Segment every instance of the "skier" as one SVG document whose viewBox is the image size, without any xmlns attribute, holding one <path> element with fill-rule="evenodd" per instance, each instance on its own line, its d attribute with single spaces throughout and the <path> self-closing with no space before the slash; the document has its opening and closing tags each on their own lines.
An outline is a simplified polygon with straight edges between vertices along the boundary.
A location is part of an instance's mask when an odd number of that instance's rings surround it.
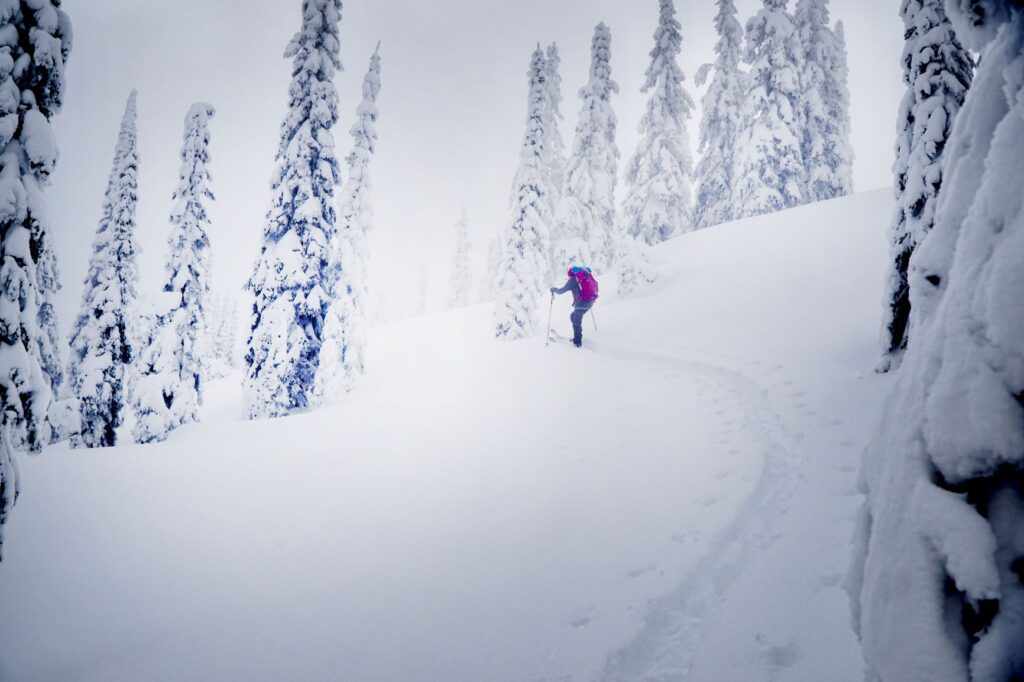
<svg viewBox="0 0 1024 682">
<path fill-rule="evenodd" d="M 591 309 L 598 297 L 599 289 L 597 281 L 593 276 L 590 268 L 574 266 L 568 270 L 568 280 L 562 288 L 550 288 L 553 299 L 556 294 L 563 294 L 571 291 L 573 295 L 573 311 L 570 317 L 573 329 L 573 343 L 578 349 L 582 344 L 582 321 L 587 312 Z"/>
</svg>

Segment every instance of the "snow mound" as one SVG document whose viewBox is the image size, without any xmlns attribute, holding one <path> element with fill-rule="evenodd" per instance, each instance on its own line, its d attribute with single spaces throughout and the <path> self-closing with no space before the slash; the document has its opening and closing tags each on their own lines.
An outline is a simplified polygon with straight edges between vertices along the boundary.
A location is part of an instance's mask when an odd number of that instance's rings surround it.
<svg viewBox="0 0 1024 682">
<path fill-rule="evenodd" d="M 533 337 L 514 342 L 493 340 L 489 305 L 370 329 L 367 380 L 336 406 L 277 420 L 245 422 L 239 375 L 209 384 L 200 423 L 183 426 L 163 443 L 23 458 L 23 496 L 7 527 L 7 552 L 0 570 L 0 679 L 61 680 L 477 680 L 862 679 L 861 664 L 841 585 L 858 501 L 855 488 L 858 459 L 890 379 L 873 374 L 886 250 L 884 231 L 892 207 L 887 192 L 873 192 L 716 227 L 671 240 L 652 250 L 659 283 L 630 299 L 601 301 L 586 326 L 583 350 Z M 558 300 L 554 328 L 568 334 L 568 303 Z"/>
</svg>

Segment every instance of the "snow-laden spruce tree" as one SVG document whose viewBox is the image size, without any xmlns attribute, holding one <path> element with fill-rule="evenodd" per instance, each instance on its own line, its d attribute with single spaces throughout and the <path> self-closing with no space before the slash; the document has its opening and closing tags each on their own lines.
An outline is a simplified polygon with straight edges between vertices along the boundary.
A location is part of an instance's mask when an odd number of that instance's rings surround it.
<svg viewBox="0 0 1024 682">
<path fill-rule="evenodd" d="M 531 335 L 536 331 L 543 288 L 547 285 L 550 212 L 544 175 L 544 143 L 547 137 L 543 127 L 547 105 L 545 55 L 538 45 L 532 56 L 528 73 L 529 87 L 526 128 L 520 154 L 520 164 L 516 174 L 516 185 L 513 199 L 511 223 L 505 231 L 502 257 L 496 275 L 495 336 L 502 339 L 516 339 Z"/>
<path fill-rule="evenodd" d="M 852 166 L 855 158 L 851 142 L 851 125 L 848 80 L 849 74 L 847 48 L 843 21 L 838 21 L 831 33 L 835 44 L 834 61 L 831 68 L 826 72 L 825 89 L 825 102 L 828 115 L 834 124 L 829 130 L 825 142 L 826 153 L 832 166 L 836 191 L 835 196 L 844 196 L 854 193 Z"/>
<path fill-rule="evenodd" d="M 552 215 L 556 212 L 562 196 L 565 180 L 566 164 L 565 143 L 560 129 L 563 116 L 561 111 L 562 91 L 560 68 L 561 61 L 557 45 L 553 43 L 547 47 L 545 76 L 547 97 L 547 106 L 544 127 L 546 138 L 544 147 L 545 159 L 545 183 L 548 188 Z"/>
<path fill-rule="evenodd" d="M 67 390 L 78 400 L 81 420 L 80 431 L 70 439 L 74 447 L 103 447 L 116 445 L 116 430 L 122 423 L 129 391 L 130 373 L 137 354 L 137 247 L 135 238 L 138 181 L 137 120 L 136 94 L 133 90 L 128 98 L 116 147 L 101 217 L 94 240 L 80 310 L 71 332 Z"/>
<path fill-rule="evenodd" d="M 718 9 L 714 22 L 718 37 L 715 47 L 716 59 L 714 63 L 705 65 L 697 77 L 697 84 L 701 86 L 712 68 L 712 79 L 701 101 L 702 113 L 699 132 L 699 146 L 700 158 L 695 171 L 696 179 L 694 223 L 698 229 L 733 220 L 736 214 L 733 201 L 734 171 L 740 121 L 740 110 L 744 95 L 744 74 L 740 68 L 742 53 L 743 29 L 736 17 L 737 11 L 733 0 L 717 0 Z"/>
<path fill-rule="evenodd" d="M 847 145 L 842 135 L 849 126 L 838 117 L 842 115 L 841 108 L 834 100 L 842 96 L 840 89 L 844 84 L 843 76 L 838 73 L 844 62 L 839 53 L 840 45 L 829 25 L 829 11 L 828 0 L 797 0 L 794 21 L 799 35 L 801 50 L 801 95 L 803 131 L 801 150 L 805 174 L 806 201 L 813 202 L 831 199 L 845 194 L 847 189 L 841 176 Z"/>
<path fill-rule="evenodd" d="M 800 67 L 801 50 L 799 37 L 791 17 L 786 10 L 787 0 L 764 0 L 764 7 L 746 23 L 745 59 L 750 65 L 746 83 L 746 94 L 741 111 L 741 124 L 734 176 L 734 200 L 737 218 L 769 213 L 798 205 L 804 201 L 804 171 L 801 148 L 802 131 Z"/>
<path fill-rule="evenodd" d="M 874 439 L 866 452 L 861 481 L 867 499 L 860 520 L 849 586 L 855 622 L 862 643 L 867 679 L 992 682 L 1024 679 L 1024 399 L 1024 284 L 1021 267 L 1024 257 L 1024 83 L 1024 7 L 1013 0 L 950 0 L 946 5 L 957 34 L 968 48 L 982 53 L 977 72 L 948 141 L 934 228 L 911 259 L 911 296 L 915 312 L 913 334 Z"/>
<path fill-rule="evenodd" d="M 244 384 L 247 416 L 251 419 L 284 416 L 292 409 L 306 407 L 313 403 L 316 375 L 330 299 L 332 246 L 336 237 L 335 191 L 340 178 L 332 131 L 338 117 L 338 97 L 333 80 L 341 65 L 339 57 L 339 28 L 342 0 L 303 0 L 302 26 L 286 48 L 285 57 L 293 60 L 288 110 L 282 126 L 273 186 L 274 197 L 267 218 L 262 247 L 247 287 L 254 297 L 253 314 L 247 346 Z"/>
<path fill-rule="evenodd" d="M 378 44 L 362 84 L 363 99 L 358 107 L 356 121 L 350 131 L 354 146 L 347 158 L 348 178 L 342 199 L 342 215 L 333 257 L 330 288 L 331 298 L 324 343 L 321 349 L 316 390 L 320 401 L 332 401 L 353 388 L 357 379 L 365 373 L 365 353 L 369 298 L 367 287 L 369 253 L 368 234 L 372 226 L 372 216 L 370 161 L 376 149 L 377 138 L 376 123 L 379 113 L 376 103 L 381 87 L 381 64 Z"/>
<path fill-rule="evenodd" d="M 469 222 L 464 210 L 455 227 L 455 250 L 452 264 L 450 302 L 452 308 L 464 307 L 471 302 L 472 274 L 472 266 L 470 255 Z"/>
<path fill-rule="evenodd" d="M 556 221 L 553 261 L 556 273 L 563 273 L 572 264 L 590 265 L 597 273 L 607 270 L 614 261 L 616 241 L 615 187 L 617 183 L 619 152 L 615 141 L 617 122 L 611 103 L 611 96 L 619 90 L 617 83 L 611 79 L 611 37 L 609 29 L 602 22 L 594 30 L 589 81 L 578 93 L 582 103 L 574 139 L 572 154 L 567 165 L 565 186 Z"/>
<path fill-rule="evenodd" d="M 650 53 L 651 60 L 641 92 L 650 93 L 645 112 L 639 124 L 640 142 L 626 169 L 627 195 L 622 207 L 625 232 L 631 237 L 650 245 L 656 244 L 693 229 L 692 194 L 693 163 L 687 126 L 694 110 L 694 102 L 684 85 L 685 76 L 678 63 L 682 40 L 681 25 L 677 19 L 673 0 L 661 0 L 659 24 L 654 34 L 655 44 Z"/>
<path fill-rule="evenodd" d="M 46 421 L 50 401 L 62 378 L 56 351 L 56 325 L 50 296 L 59 288 L 59 278 L 49 232 L 49 224 L 43 192 L 59 156 L 49 120 L 60 111 L 63 101 L 65 64 L 71 50 L 71 25 L 58 0 L 41 0 L 34 3 L 7 2 L 0 4 L 0 35 L 5 36 L 0 50 L 0 141 L 0 357 L 0 555 L 3 543 L 2 526 L 16 501 L 18 488 L 15 448 L 38 452 L 48 439 Z"/>
<path fill-rule="evenodd" d="M 210 261 L 209 217 L 206 203 L 215 199 L 210 187 L 209 121 L 214 114 L 214 107 L 201 102 L 193 105 L 185 118 L 179 184 L 172 197 L 171 232 L 168 241 L 167 277 L 163 289 L 169 309 L 159 314 L 147 347 L 141 349 L 138 370 L 140 376 L 134 394 L 134 405 L 137 418 L 133 433 L 137 442 L 144 443 L 164 440 L 170 432 L 184 424 L 196 421 L 202 401 L 211 345 L 206 313 L 209 295 Z"/>
<path fill-rule="evenodd" d="M 961 44 L 945 11 L 943 0 L 904 0 L 900 11 L 904 23 L 906 40 L 902 57 L 904 82 L 907 88 L 898 113 L 894 184 L 896 207 L 889 231 L 890 263 L 885 286 L 881 340 L 883 354 L 879 367 L 883 372 L 898 363 L 907 344 L 911 315 L 911 299 L 908 269 L 914 251 L 931 229 L 934 222 L 937 200 L 942 190 L 947 143 L 972 79 L 973 67 L 970 55 Z"/>
</svg>

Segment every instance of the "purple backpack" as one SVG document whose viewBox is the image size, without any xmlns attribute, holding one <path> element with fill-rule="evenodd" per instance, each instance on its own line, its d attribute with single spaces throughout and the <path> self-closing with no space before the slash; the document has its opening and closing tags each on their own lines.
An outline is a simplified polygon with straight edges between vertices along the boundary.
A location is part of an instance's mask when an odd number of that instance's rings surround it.
<svg viewBox="0 0 1024 682">
<path fill-rule="evenodd" d="M 593 277 L 592 272 L 589 268 L 585 268 L 574 266 L 568 272 L 569 276 L 575 278 L 579 284 L 581 289 L 580 296 L 581 300 L 587 302 L 592 302 L 597 300 L 599 296 L 599 286 L 597 280 Z"/>
</svg>

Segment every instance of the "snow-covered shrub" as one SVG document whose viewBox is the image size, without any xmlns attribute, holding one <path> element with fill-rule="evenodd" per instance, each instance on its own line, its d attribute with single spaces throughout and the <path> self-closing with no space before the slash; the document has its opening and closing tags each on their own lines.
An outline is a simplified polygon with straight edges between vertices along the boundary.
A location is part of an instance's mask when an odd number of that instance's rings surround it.
<svg viewBox="0 0 1024 682">
<path fill-rule="evenodd" d="M 615 190 L 617 182 L 619 154 L 615 141 L 617 121 L 611 106 L 611 95 L 619 91 L 618 84 L 611 79 L 611 37 L 609 29 L 602 23 L 595 28 L 592 44 L 592 54 L 589 82 L 578 92 L 582 103 L 576 128 L 572 154 L 568 162 L 563 196 L 557 215 L 552 260 L 556 274 L 563 272 L 572 264 L 590 265 L 600 273 L 610 267 L 614 261 L 616 232 L 615 211 Z"/>
<path fill-rule="evenodd" d="M 71 333 L 68 378 L 68 392 L 78 399 L 81 419 L 80 431 L 70 439 L 74 447 L 103 447 L 116 445 L 116 430 L 122 423 L 128 399 L 132 368 L 137 352 L 137 247 L 135 239 L 138 182 L 137 119 L 136 94 L 133 90 L 128 98 L 116 147 L 101 217 L 94 240 L 80 311 Z"/>
<path fill-rule="evenodd" d="M 340 178 L 332 131 L 338 117 L 338 96 L 333 80 L 341 66 L 339 36 L 342 0 L 302 0 L 302 26 L 286 48 L 285 57 L 293 60 L 288 109 L 282 125 L 272 188 L 274 195 L 265 226 L 261 251 L 247 286 L 255 298 L 247 348 L 244 384 L 247 416 L 251 419 L 284 416 L 292 409 L 307 407 L 313 403 L 316 374 L 330 301 L 332 250 L 336 237 L 335 191 Z"/>
<path fill-rule="evenodd" d="M 49 438 L 47 416 L 53 394 L 62 380 L 56 348 L 57 331 L 50 297 L 59 287 L 59 277 L 48 231 L 49 225 L 43 191 L 59 157 L 49 120 L 60 111 L 63 101 L 65 64 L 71 49 L 71 25 L 58 0 L 38 0 L 31 2 L 0 2 L 0 526 L 4 523 L 19 494 L 14 450 L 21 447 L 36 453 Z M 0 549 L 4 538 L 0 527 Z"/>
<path fill-rule="evenodd" d="M 495 306 L 495 334 L 497 338 L 517 339 L 530 335 L 537 329 L 539 304 L 549 267 L 547 255 L 549 235 L 550 210 L 544 178 L 544 143 L 547 138 L 543 125 L 546 118 L 547 98 L 545 75 L 547 70 L 544 52 L 538 47 L 533 53 L 528 73 L 529 87 L 526 128 L 521 149 L 512 208 L 512 220 L 504 235 L 504 244 L 496 278 L 497 298 Z"/>
<path fill-rule="evenodd" d="M 991 682 L 1024 679 L 1024 445 L 1024 193 L 1024 15 L 1024 7 L 1009 0 L 950 0 L 945 6 L 964 46 L 981 52 L 980 64 L 949 138 L 934 227 L 911 259 L 911 299 L 915 311 L 911 339 L 878 430 L 865 456 L 861 479 L 865 498 L 849 583 L 854 619 L 862 643 L 868 679 Z"/>
<path fill-rule="evenodd" d="M 357 110 L 357 119 L 350 131 L 354 146 L 347 158 L 348 179 L 342 200 L 342 214 L 331 272 L 331 298 L 324 343 L 321 347 L 316 389 L 319 401 L 331 401 L 352 388 L 359 376 L 365 374 L 365 358 L 368 294 L 367 286 L 369 253 L 368 233 L 372 225 L 372 216 L 370 163 L 377 141 L 376 122 L 379 114 L 376 103 L 381 87 L 381 64 L 378 44 L 362 84 L 363 99 Z"/>
<path fill-rule="evenodd" d="M 703 66 L 696 79 L 701 86 L 712 68 L 714 75 L 701 101 L 702 112 L 699 132 L 700 158 L 696 170 L 696 191 L 694 213 L 694 223 L 699 229 L 733 220 L 736 214 L 733 196 L 733 179 L 745 75 L 739 68 L 742 52 L 743 28 L 735 18 L 737 11 L 733 0 L 717 0 L 718 10 L 713 24 L 719 36 L 715 46 L 716 61 Z"/>
<path fill-rule="evenodd" d="M 642 91 L 650 93 L 645 112 L 639 124 L 640 142 L 626 169 L 627 196 L 622 207 L 625 233 L 632 238 L 652 245 L 693 229 L 692 190 L 693 163 L 687 127 L 695 105 L 684 85 L 685 76 L 678 64 L 682 41 L 681 26 L 677 19 L 673 0 L 661 0 L 659 25 L 654 35 L 655 44 L 650 54 L 651 59 Z"/>
<path fill-rule="evenodd" d="M 171 233 L 168 242 L 167 278 L 163 290 L 171 309 L 159 315 L 145 347 L 141 350 L 138 370 L 139 378 L 134 397 L 137 420 L 133 431 L 136 441 L 142 443 L 164 440 L 170 431 L 197 419 L 206 379 L 210 338 L 206 312 L 209 292 L 210 264 L 209 218 L 205 202 L 215 198 L 210 188 L 209 120 L 214 114 L 213 106 L 197 102 L 190 109 L 185 119 L 179 184 L 172 198 Z"/>
<path fill-rule="evenodd" d="M 464 211 L 456 226 L 456 246 L 452 262 L 450 304 L 452 308 L 464 307 L 470 303 L 472 282 L 472 266 L 470 258 L 470 248 L 468 220 Z"/>
<path fill-rule="evenodd" d="M 934 225 L 937 201 L 943 186 L 947 142 L 971 82 L 973 67 L 970 55 L 961 44 L 943 7 L 943 0 L 903 0 L 901 14 L 905 28 L 906 42 L 902 57 L 903 77 L 906 89 L 898 114 L 894 186 L 896 207 L 889 233 L 891 257 L 884 296 L 881 341 L 883 355 L 879 369 L 883 371 L 898 363 L 907 345 L 911 313 L 911 296 L 908 272 L 912 254 Z"/>
</svg>

